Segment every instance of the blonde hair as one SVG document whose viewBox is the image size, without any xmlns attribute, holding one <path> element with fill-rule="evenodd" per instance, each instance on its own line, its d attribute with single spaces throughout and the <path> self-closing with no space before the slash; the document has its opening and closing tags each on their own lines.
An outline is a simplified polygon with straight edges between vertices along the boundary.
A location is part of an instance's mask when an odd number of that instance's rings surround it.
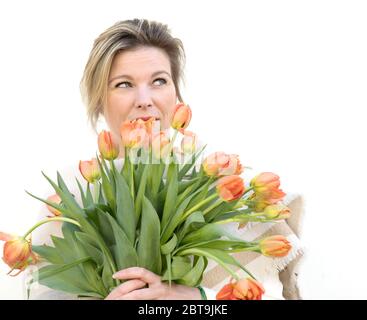
<svg viewBox="0 0 367 320">
<path fill-rule="evenodd" d="M 107 86 L 111 67 L 113 59 L 117 53 L 126 50 L 132 50 L 144 46 L 160 48 L 164 50 L 169 57 L 173 81 L 175 86 L 177 98 L 180 102 L 184 102 L 180 90 L 180 83 L 184 81 L 184 67 L 186 58 L 184 48 L 180 39 L 172 37 L 171 33 L 167 25 L 157 22 L 144 19 L 134 19 L 132 20 L 119 21 L 107 29 L 95 40 L 86 65 L 84 71 L 80 84 L 80 90 L 83 102 L 87 110 L 88 121 L 95 132 L 99 117 L 103 112 L 103 108 L 107 103 Z"/>
</svg>

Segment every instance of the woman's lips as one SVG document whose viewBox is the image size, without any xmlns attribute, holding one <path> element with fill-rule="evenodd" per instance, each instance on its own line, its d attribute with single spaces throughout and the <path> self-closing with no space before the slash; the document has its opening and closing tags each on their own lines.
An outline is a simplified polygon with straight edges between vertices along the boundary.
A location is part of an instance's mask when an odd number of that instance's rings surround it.
<svg viewBox="0 0 367 320">
<path fill-rule="evenodd" d="M 144 121 L 146 121 L 150 119 L 150 118 L 154 118 L 154 120 L 160 120 L 160 118 L 153 116 L 148 116 L 144 117 L 139 117 L 135 118 L 135 120 L 142 119 Z"/>
</svg>

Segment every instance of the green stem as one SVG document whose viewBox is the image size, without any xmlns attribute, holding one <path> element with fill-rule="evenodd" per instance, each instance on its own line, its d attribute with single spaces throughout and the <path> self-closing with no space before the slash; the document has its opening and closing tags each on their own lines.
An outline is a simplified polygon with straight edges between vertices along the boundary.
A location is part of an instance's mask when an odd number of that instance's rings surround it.
<svg viewBox="0 0 367 320">
<path fill-rule="evenodd" d="M 170 153 L 171 153 L 173 149 L 173 145 L 176 139 L 178 132 L 177 130 L 174 130 L 174 133 L 170 143 Z"/>
<path fill-rule="evenodd" d="M 248 205 L 248 200 L 242 199 L 240 199 L 234 208 L 234 209 L 238 209 L 244 207 L 242 206 Z"/>
<path fill-rule="evenodd" d="M 49 218 L 42 220 L 34 225 L 34 226 L 27 231 L 23 237 L 24 239 L 37 228 L 42 225 L 49 222 L 55 221 L 59 221 L 68 222 L 76 225 L 80 227 L 82 226 L 76 221 L 72 219 L 63 217 L 51 217 L 53 218 Z"/>
<path fill-rule="evenodd" d="M 134 201 L 135 201 L 135 197 L 134 184 L 134 165 L 131 161 L 130 163 L 129 177 L 130 179 L 130 188 L 131 196 L 133 200 Z"/>
<path fill-rule="evenodd" d="M 203 211 L 203 215 L 205 215 L 209 212 L 214 209 L 222 203 L 223 203 L 223 200 L 222 199 L 218 199 L 213 205 Z"/>
<path fill-rule="evenodd" d="M 94 199 L 95 203 L 98 203 L 99 196 L 99 192 L 100 186 L 98 181 L 97 181 L 93 183 L 94 193 Z"/>
<path fill-rule="evenodd" d="M 249 187 L 251 188 L 246 189 L 243 195 L 241 196 L 243 196 L 250 191 L 254 189 L 254 187 Z"/>
<path fill-rule="evenodd" d="M 220 265 L 225 269 L 231 274 L 233 278 L 237 280 L 237 281 L 240 280 L 240 277 L 230 268 L 224 263 Z"/>
<path fill-rule="evenodd" d="M 197 210 L 202 206 L 207 203 L 211 201 L 216 197 L 219 196 L 215 193 L 212 195 L 200 202 L 189 210 L 182 215 L 181 221 L 185 220 L 190 214 Z"/>
<path fill-rule="evenodd" d="M 261 213 L 253 213 L 249 215 L 249 218 L 253 217 L 264 216 L 264 212 L 259 212 Z"/>
</svg>

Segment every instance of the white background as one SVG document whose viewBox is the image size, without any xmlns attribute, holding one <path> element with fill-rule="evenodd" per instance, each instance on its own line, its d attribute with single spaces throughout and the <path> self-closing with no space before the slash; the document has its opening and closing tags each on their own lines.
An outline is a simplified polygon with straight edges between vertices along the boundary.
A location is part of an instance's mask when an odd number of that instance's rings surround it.
<svg viewBox="0 0 367 320">
<path fill-rule="evenodd" d="M 96 138 L 87 125 L 85 111 L 79 95 L 79 82 L 94 39 L 104 30 L 117 21 L 138 17 L 161 21 L 169 25 L 174 35 L 183 41 L 187 55 L 185 99 L 193 109 L 192 129 L 214 149 L 239 154 L 243 163 L 257 171 L 273 171 L 281 176 L 283 191 L 302 193 L 306 200 L 306 213 L 303 228 L 303 238 L 307 251 L 299 277 L 302 296 L 306 299 L 366 299 L 367 259 L 365 255 L 367 214 L 365 202 L 367 190 L 366 158 L 367 48 L 367 5 L 365 1 L 185 1 L 14 1 L 0 3 L 0 133 L 1 139 L 0 230 L 22 234 L 35 220 L 41 203 L 26 194 L 25 189 L 40 196 L 50 187 L 41 174 L 41 170 L 54 177 L 56 171 L 92 157 L 96 150 Z M 0 263 L 0 299 L 22 299 L 20 278 L 6 277 L 7 265 Z"/>
</svg>

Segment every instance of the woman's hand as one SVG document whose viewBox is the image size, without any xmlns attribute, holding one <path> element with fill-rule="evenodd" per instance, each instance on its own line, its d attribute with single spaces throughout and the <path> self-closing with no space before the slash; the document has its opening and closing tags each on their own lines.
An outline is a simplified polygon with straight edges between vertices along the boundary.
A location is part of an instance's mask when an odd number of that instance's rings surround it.
<svg viewBox="0 0 367 320">
<path fill-rule="evenodd" d="M 125 269 L 119 271 L 112 276 L 116 279 L 130 279 L 121 284 L 112 291 L 104 300 L 201 300 L 200 290 L 197 288 L 176 284 L 172 282 L 170 288 L 168 283 L 163 283 L 160 276 L 144 268 L 138 267 L 133 267 Z M 148 285 L 148 287 L 144 286 Z"/>
</svg>

